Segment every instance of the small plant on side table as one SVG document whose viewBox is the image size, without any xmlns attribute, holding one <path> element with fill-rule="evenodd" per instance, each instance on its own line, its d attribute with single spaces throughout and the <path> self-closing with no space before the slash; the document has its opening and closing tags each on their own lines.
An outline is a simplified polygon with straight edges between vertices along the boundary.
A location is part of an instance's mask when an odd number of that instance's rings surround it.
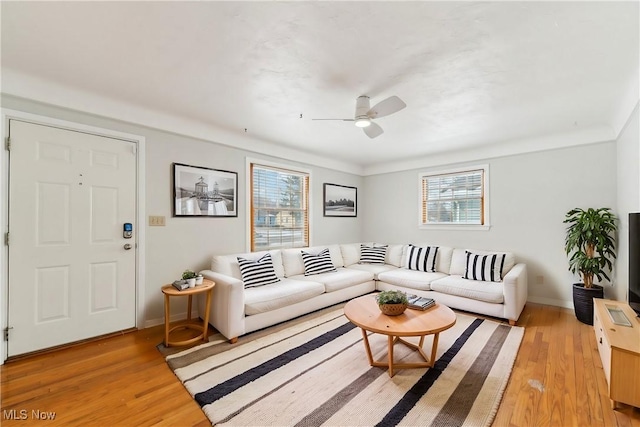
<svg viewBox="0 0 640 427">
<path fill-rule="evenodd" d="M 196 282 L 196 278 L 197 276 L 195 272 L 191 270 L 185 270 L 182 275 L 182 279 L 187 281 L 189 285 L 189 287 L 194 287 Z"/>
</svg>

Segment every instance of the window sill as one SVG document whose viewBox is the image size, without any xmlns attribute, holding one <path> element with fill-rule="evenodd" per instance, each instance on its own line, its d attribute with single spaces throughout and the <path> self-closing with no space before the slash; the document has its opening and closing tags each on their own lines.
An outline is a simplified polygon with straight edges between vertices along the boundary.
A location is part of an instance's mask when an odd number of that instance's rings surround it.
<svg viewBox="0 0 640 427">
<path fill-rule="evenodd" d="M 447 230 L 470 231 L 489 231 L 491 227 L 490 224 L 481 225 L 471 224 L 419 224 L 419 229 L 440 230 Z"/>
</svg>

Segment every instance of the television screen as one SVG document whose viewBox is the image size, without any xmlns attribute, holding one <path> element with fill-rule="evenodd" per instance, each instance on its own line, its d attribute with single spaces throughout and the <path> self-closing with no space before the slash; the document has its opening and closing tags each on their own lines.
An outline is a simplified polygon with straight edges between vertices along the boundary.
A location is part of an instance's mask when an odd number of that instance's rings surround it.
<svg viewBox="0 0 640 427">
<path fill-rule="evenodd" d="M 629 220 L 629 283 L 628 298 L 629 304 L 640 316 L 640 213 L 629 213 Z"/>
</svg>

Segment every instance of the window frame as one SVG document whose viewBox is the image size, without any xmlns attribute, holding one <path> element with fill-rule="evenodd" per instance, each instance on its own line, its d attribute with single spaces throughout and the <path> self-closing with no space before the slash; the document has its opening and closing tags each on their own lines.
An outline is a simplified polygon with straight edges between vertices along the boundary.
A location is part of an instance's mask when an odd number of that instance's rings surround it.
<svg viewBox="0 0 640 427">
<path fill-rule="evenodd" d="M 312 179 L 312 174 L 311 170 L 297 166 L 284 163 L 278 163 L 256 158 L 252 158 L 246 157 L 246 181 L 245 185 L 246 191 L 246 239 L 245 246 L 247 252 L 266 251 L 284 249 L 288 249 L 284 247 L 278 248 L 265 248 L 253 249 L 253 180 L 252 171 L 253 165 L 293 172 L 308 175 L 307 184 L 307 246 L 312 246 L 312 206 L 313 204 L 311 195 L 312 191 L 311 185 Z"/>
<path fill-rule="evenodd" d="M 484 164 L 480 165 L 472 165 L 465 167 L 441 170 L 436 170 L 418 173 L 418 227 L 421 229 L 444 230 L 488 230 L 491 228 L 489 206 L 490 206 L 489 169 L 489 164 Z M 483 224 L 447 223 L 427 223 L 422 221 L 422 218 L 426 218 L 426 214 L 424 210 L 427 203 L 423 203 L 423 190 L 422 186 L 424 178 L 441 175 L 451 175 L 469 173 L 481 170 L 483 173 L 483 186 L 482 209 Z"/>
</svg>

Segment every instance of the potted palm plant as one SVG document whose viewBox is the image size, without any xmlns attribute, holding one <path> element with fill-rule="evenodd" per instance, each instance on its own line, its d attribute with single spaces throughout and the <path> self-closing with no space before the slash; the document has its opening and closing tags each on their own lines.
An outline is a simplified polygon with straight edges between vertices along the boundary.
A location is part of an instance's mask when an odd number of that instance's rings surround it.
<svg viewBox="0 0 640 427">
<path fill-rule="evenodd" d="M 603 287 L 593 283 L 595 276 L 600 281 L 610 279 L 607 273 L 611 271 L 615 257 L 616 259 L 615 246 L 616 218 L 609 208 L 587 209 L 574 208 L 565 215 L 564 223 L 568 224 L 566 232 L 565 245 L 565 250 L 569 260 L 569 270 L 575 274 L 581 275 L 584 282 L 573 284 L 573 300 L 576 317 L 582 322 L 591 325 L 593 324 L 593 298 L 604 298 Z"/>
</svg>

